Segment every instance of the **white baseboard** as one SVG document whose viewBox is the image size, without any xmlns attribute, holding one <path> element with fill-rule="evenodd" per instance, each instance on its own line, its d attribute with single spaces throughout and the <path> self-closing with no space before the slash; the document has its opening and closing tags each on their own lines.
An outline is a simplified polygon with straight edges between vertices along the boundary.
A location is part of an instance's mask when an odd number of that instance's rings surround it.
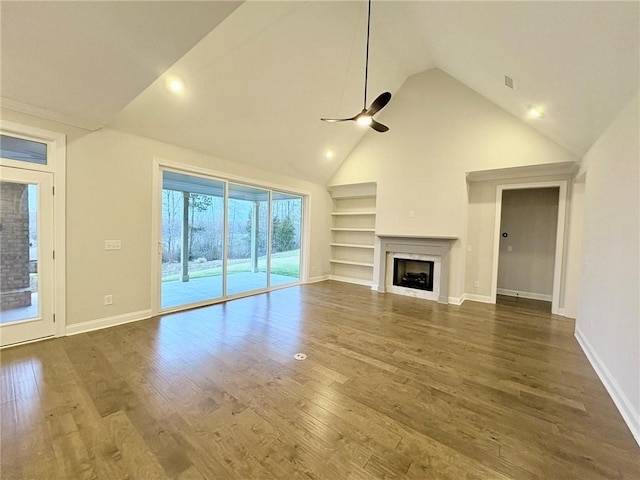
<svg viewBox="0 0 640 480">
<path fill-rule="evenodd" d="M 551 302 L 553 298 L 552 295 L 535 293 L 531 292 L 526 292 L 508 289 L 497 288 L 497 294 L 502 295 L 515 297 L 519 297 L 528 299 L 541 300 Z"/>
<path fill-rule="evenodd" d="M 152 317 L 152 310 L 143 310 L 135 312 L 98 319 L 80 323 L 72 324 L 66 326 L 66 335 L 74 335 L 119 325 L 147 319 Z"/>
<path fill-rule="evenodd" d="M 463 294 L 464 298 L 463 300 L 468 300 L 483 303 L 487 303 L 491 304 L 495 303 L 492 297 L 490 296 L 481 295 L 469 293 L 465 293 Z"/>
<path fill-rule="evenodd" d="M 330 276 L 328 275 L 321 275 L 319 276 L 310 277 L 306 283 L 315 283 L 325 281 L 330 279 Z"/>
<path fill-rule="evenodd" d="M 360 279 L 351 277 L 347 277 L 332 275 L 330 275 L 329 278 L 331 280 L 339 281 L 341 282 L 354 284 L 367 286 L 371 286 L 372 282 L 369 280 Z"/>
<path fill-rule="evenodd" d="M 378 291 L 378 284 L 372 284 L 371 286 L 371 290 L 376 291 Z"/>
<path fill-rule="evenodd" d="M 459 297 L 448 297 L 448 303 L 454 305 L 462 305 L 466 298 L 466 294 L 463 294 Z"/>
<path fill-rule="evenodd" d="M 640 446 L 640 412 L 635 411 L 634 407 L 619 386 L 615 379 L 599 356 L 586 338 L 578 328 L 575 329 L 575 337 L 593 368 L 608 392 L 630 430 L 636 441 Z"/>
</svg>

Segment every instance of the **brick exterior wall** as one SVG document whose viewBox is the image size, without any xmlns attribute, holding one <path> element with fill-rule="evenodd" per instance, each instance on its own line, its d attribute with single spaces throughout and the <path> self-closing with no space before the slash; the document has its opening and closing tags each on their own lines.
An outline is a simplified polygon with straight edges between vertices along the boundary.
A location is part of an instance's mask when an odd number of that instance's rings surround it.
<svg viewBox="0 0 640 480">
<path fill-rule="evenodd" d="M 29 221 L 27 185 L 7 182 L 0 182 L 0 189 L 0 311 L 31 305 L 31 293 L 29 273 Z"/>
</svg>

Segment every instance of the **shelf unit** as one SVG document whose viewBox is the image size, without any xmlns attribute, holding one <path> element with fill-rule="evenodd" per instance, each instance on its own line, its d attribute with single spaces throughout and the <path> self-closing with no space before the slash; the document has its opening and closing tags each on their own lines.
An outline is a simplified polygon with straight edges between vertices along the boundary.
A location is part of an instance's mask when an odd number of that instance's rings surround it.
<svg viewBox="0 0 640 480">
<path fill-rule="evenodd" d="M 352 283 L 367 285 L 372 285 L 373 275 L 375 239 L 376 199 L 376 183 L 365 183 L 363 184 L 342 185 L 329 187 L 333 203 L 331 234 L 332 234 L 330 263 L 331 267 L 331 279 Z"/>
</svg>

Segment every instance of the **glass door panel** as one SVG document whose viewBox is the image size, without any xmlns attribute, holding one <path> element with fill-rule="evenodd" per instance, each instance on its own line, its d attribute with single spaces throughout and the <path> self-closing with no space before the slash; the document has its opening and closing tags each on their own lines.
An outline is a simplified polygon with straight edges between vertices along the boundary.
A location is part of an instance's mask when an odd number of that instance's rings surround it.
<svg viewBox="0 0 640 480">
<path fill-rule="evenodd" d="M 270 286 L 274 286 L 300 281 L 300 266 L 302 215 L 302 197 L 273 191 L 272 196 L 272 221 L 271 254 Z"/>
<path fill-rule="evenodd" d="M 226 294 L 233 295 L 249 291 L 267 288 L 268 284 L 267 273 L 268 232 L 269 228 L 269 191 L 243 185 L 229 184 L 228 203 L 227 269 Z"/>
<path fill-rule="evenodd" d="M 182 305 L 192 304 L 222 297 L 223 293 L 222 274 L 223 270 L 224 212 L 224 182 L 196 176 L 164 171 L 163 176 L 162 205 L 162 242 L 161 309 L 170 308 Z"/>
<path fill-rule="evenodd" d="M 3 346 L 53 335 L 54 331 L 53 314 L 53 215 L 52 174 L 4 167 L 0 167 L 0 341 Z"/>
</svg>

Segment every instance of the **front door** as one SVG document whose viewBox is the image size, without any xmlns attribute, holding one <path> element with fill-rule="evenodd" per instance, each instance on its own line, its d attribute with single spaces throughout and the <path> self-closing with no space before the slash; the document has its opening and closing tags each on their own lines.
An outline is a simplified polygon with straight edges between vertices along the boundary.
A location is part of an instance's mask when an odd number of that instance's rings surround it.
<svg viewBox="0 0 640 480">
<path fill-rule="evenodd" d="M 0 347 L 47 337 L 54 335 L 54 283 L 53 200 L 53 174 L 45 172 L 1 166 L 0 171 Z"/>
</svg>

